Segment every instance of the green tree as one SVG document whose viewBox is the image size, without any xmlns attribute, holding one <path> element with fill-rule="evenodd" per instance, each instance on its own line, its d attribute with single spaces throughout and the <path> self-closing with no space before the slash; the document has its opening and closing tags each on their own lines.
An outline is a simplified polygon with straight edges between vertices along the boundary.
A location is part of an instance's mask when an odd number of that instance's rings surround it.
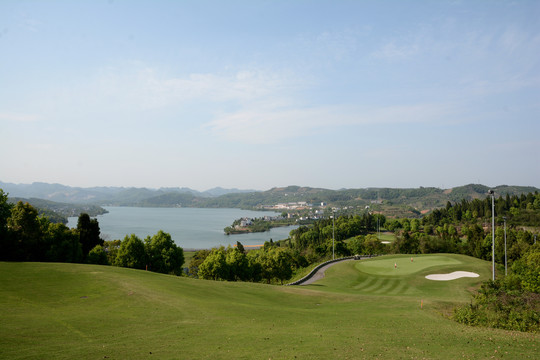
<svg viewBox="0 0 540 360">
<path fill-rule="evenodd" d="M 0 259 L 9 260 L 8 254 L 12 252 L 12 244 L 8 237 L 8 230 L 7 221 L 11 214 L 11 210 L 13 206 L 8 201 L 8 194 L 4 193 L 4 191 L 0 188 Z"/>
<path fill-rule="evenodd" d="M 509 230 L 508 233 L 508 238 L 509 242 L 507 254 L 508 254 L 508 258 L 509 264 L 516 260 L 520 259 L 524 254 L 528 252 L 531 246 L 526 236 L 522 235 L 525 232 L 521 231 Z"/>
<path fill-rule="evenodd" d="M 106 253 L 107 253 L 108 263 L 113 265 L 115 264 L 117 255 L 122 242 L 122 241 L 117 239 L 117 240 L 104 241 L 103 247 Z"/>
<path fill-rule="evenodd" d="M 393 219 L 391 220 L 386 222 L 385 226 L 388 231 L 393 232 L 402 227 L 401 222 L 397 219 Z"/>
<path fill-rule="evenodd" d="M 531 247 L 529 251 L 523 255 L 523 257 L 512 265 L 512 269 L 516 276 L 520 279 L 522 288 L 527 291 L 535 293 L 540 293 L 540 244 Z"/>
<path fill-rule="evenodd" d="M 34 261 L 43 260 L 46 249 L 44 247 L 41 223 L 38 218 L 38 211 L 28 203 L 24 203 L 20 201 L 11 209 L 11 215 L 7 220 L 7 225 L 10 233 L 9 236 L 11 241 L 10 248 L 11 253 L 10 260 Z"/>
<path fill-rule="evenodd" d="M 414 235 L 417 233 L 413 233 L 413 235 L 409 234 L 409 232 L 404 231 L 402 236 L 397 238 L 393 245 L 394 250 L 396 253 L 407 254 L 416 254 L 420 252 L 419 246 L 420 244 L 419 239 Z"/>
<path fill-rule="evenodd" d="M 86 258 L 91 249 L 92 249 L 97 245 L 103 245 L 104 241 L 100 237 L 100 231 L 99 224 L 97 219 L 91 219 L 87 213 L 81 213 L 78 219 L 77 228 L 82 249 L 83 257 Z"/>
<path fill-rule="evenodd" d="M 44 235 L 46 244 L 48 244 L 46 254 L 46 260 L 56 262 L 82 262 L 82 251 L 78 235 L 75 231 L 60 223 L 49 223 Z"/>
<path fill-rule="evenodd" d="M 148 257 L 149 266 L 149 270 L 160 273 L 181 275 L 182 271 L 182 266 L 184 262 L 184 258 L 183 249 L 175 244 L 170 235 L 160 230 L 157 234 L 151 237 L 149 235 L 145 240 L 145 250 Z"/>
<path fill-rule="evenodd" d="M 87 258 L 87 262 L 91 264 L 104 265 L 108 265 L 108 260 L 107 255 L 102 245 L 96 245 L 89 253 Z"/>
<path fill-rule="evenodd" d="M 190 262 L 188 268 L 188 272 L 189 276 L 196 277 L 198 277 L 198 273 L 200 265 L 205 261 L 206 257 L 210 254 L 210 250 L 204 249 L 203 249 L 196 252 L 195 253 Z"/>
<path fill-rule="evenodd" d="M 249 280 L 255 282 L 260 282 L 263 277 L 263 269 L 260 261 L 259 260 L 263 251 L 257 250 L 259 251 L 249 251 L 246 256 L 248 261 Z"/>
<path fill-rule="evenodd" d="M 292 276 L 293 268 L 293 259 L 291 255 L 288 250 L 280 248 L 276 248 L 271 251 L 273 259 L 273 277 L 277 278 L 283 285 L 284 280 L 288 279 Z"/>
<path fill-rule="evenodd" d="M 346 246 L 345 242 L 341 241 L 337 241 L 337 240 L 333 242 L 332 239 L 328 239 L 323 243 L 314 247 L 321 258 L 325 258 L 331 257 L 333 252 L 336 257 L 350 256 L 350 252 L 347 246 Z"/>
<path fill-rule="evenodd" d="M 245 250 L 243 245 L 238 241 L 237 240 L 236 247 L 240 252 L 245 253 Z"/>
<path fill-rule="evenodd" d="M 377 237 L 376 235 L 370 234 L 364 238 L 363 242 L 364 254 L 371 255 L 378 255 L 387 253 L 386 245 L 381 242 Z"/>
<path fill-rule="evenodd" d="M 410 224 L 410 230 L 413 232 L 418 232 L 420 227 L 420 221 L 417 219 L 411 219 Z"/>
<path fill-rule="evenodd" d="M 271 253 L 271 249 L 266 250 L 262 249 L 257 252 L 256 262 L 260 269 L 260 277 L 266 281 L 269 285 L 274 277 L 275 271 L 274 269 L 276 265 L 275 260 Z"/>
<path fill-rule="evenodd" d="M 468 226 L 466 232 L 467 241 L 466 246 L 466 253 L 472 256 L 479 258 L 484 258 L 484 249 L 482 245 L 485 234 L 483 228 L 477 224 L 473 224 L 475 225 Z"/>
<path fill-rule="evenodd" d="M 246 254 L 237 247 L 233 248 L 229 247 L 226 252 L 226 263 L 228 268 L 229 274 L 228 280 L 239 280 L 246 281 L 249 277 L 249 263 L 247 259 Z"/>
<path fill-rule="evenodd" d="M 145 269 L 147 261 L 146 260 L 146 254 L 144 242 L 134 234 L 131 234 L 128 238 L 127 234 L 124 239 L 121 243 L 120 247 L 117 252 L 116 258 L 113 265 L 124 267 L 138 269 Z"/>
<path fill-rule="evenodd" d="M 405 218 L 401 220 L 403 231 L 403 232 L 407 232 L 411 231 L 411 224 L 409 219 Z"/>
<path fill-rule="evenodd" d="M 347 247 L 349 250 L 351 254 L 358 255 L 364 254 L 364 237 L 360 235 L 361 236 L 357 236 L 352 239 L 347 243 Z"/>
<path fill-rule="evenodd" d="M 198 277 L 203 279 L 218 280 L 225 280 L 229 279 L 229 269 L 227 265 L 225 248 L 221 247 L 219 248 L 214 248 L 206 258 L 202 264 L 198 268 Z"/>
</svg>

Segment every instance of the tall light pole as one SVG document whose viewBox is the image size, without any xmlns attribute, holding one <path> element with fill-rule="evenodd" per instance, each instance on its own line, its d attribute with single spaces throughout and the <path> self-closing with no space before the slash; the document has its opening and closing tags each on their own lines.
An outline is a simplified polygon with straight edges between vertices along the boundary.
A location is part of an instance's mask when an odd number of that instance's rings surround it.
<svg viewBox="0 0 540 360">
<path fill-rule="evenodd" d="M 507 249 L 506 232 L 506 217 L 503 217 L 504 223 L 504 240 L 505 258 L 505 276 L 507 276 Z"/>
<path fill-rule="evenodd" d="M 333 245 L 332 260 L 336 259 L 335 258 L 335 209 L 333 209 L 333 217 L 332 215 L 333 221 L 333 236 L 332 241 L 333 239 Z"/>
<path fill-rule="evenodd" d="M 494 191 L 490 189 L 488 192 L 489 195 L 491 195 L 492 201 L 492 281 L 495 281 L 495 222 L 494 213 L 495 215 L 494 208 Z"/>
</svg>

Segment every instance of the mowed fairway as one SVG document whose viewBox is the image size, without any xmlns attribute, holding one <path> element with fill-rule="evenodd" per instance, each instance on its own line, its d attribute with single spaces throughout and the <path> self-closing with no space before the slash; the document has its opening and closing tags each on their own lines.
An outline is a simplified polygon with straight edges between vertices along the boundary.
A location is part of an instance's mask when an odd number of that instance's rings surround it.
<svg viewBox="0 0 540 360">
<path fill-rule="evenodd" d="M 537 358 L 540 335 L 462 326 L 444 317 L 451 303 L 469 301 L 468 291 L 489 277 L 490 263 L 458 255 L 417 256 L 410 265 L 410 257 L 398 256 L 340 263 L 329 269 L 324 279 L 312 285 L 287 287 L 245 283 L 233 283 L 196 280 L 114 267 L 68 264 L 20 263 L 0 263 L 0 358 L 11 359 L 293 359 L 447 359 L 468 358 L 472 359 L 501 358 L 516 359 Z M 481 277 L 442 282 L 426 280 L 424 276 L 431 273 L 451 272 L 457 270 L 478 272 Z"/>
</svg>

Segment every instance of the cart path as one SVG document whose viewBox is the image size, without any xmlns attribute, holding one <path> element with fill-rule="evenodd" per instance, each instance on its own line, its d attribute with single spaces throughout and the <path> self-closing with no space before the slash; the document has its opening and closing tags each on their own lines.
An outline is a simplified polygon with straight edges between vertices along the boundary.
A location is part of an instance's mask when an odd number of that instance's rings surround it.
<svg viewBox="0 0 540 360">
<path fill-rule="evenodd" d="M 327 264 L 319 269 L 318 271 L 309 278 L 303 282 L 297 285 L 308 285 L 313 283 L 325 277 L 325 271 L 330 267 L 336 264 L 340 263 L 344 261 L 354 261 L 354 259 L 347 258 L 340 261 L 338 261 Z"/>
</svg>

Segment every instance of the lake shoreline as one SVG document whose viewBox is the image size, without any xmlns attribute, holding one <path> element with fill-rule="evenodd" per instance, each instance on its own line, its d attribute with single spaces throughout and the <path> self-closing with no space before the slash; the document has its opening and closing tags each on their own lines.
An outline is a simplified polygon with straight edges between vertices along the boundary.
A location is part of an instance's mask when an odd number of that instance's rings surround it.
<svg viewBox="0 0 540 360">
<path fill-rule="evenodd" d="M 244 217 L 256 217 L 261 215 L 259 211 L 237 209 L 233 208 L 160 208 L 138 207 L 112 207 L 106 206 L 107 214 L 97 216 L 103 240 L 123 240 L 125 236 L 134 234 L 143 240 L 148 236 L 153 236 L 160 230 L 170 234 L 175 243 L 184 249 L 210 249 L 214 247 L 234 245 L 238 242 L 245 246 L 260 246 L 271 239 L 275 241 L 288 238 L 289 232 L 298 226 L 294 226 L 273 228 L 263 233 L 246 233 L 226 235 L 222 230 L 236 219 Z M 76 227 L 78 218 L 70 216 L 67 227 Z"/>
</svg>

